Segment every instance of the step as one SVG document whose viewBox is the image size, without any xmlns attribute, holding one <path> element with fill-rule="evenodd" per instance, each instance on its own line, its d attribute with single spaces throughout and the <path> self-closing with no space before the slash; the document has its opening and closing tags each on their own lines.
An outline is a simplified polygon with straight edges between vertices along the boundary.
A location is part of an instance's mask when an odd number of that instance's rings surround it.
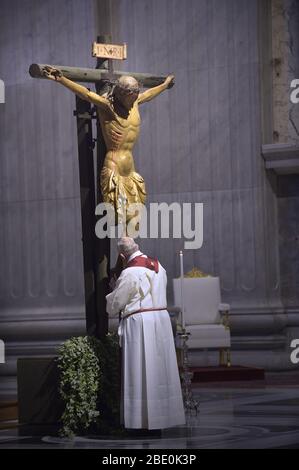
<svg viewBox="0 0 299 470">
<path fill-rule="evenodd" d="M 234 365 L 229 367 L 225 366 L 198 367 L 190 367 L 190 370 L 193 374 L 192 383 L 207 382 L 237 381 L 265 380 L 265 370 L 261 368 L 252 367 L 238 366 Z"/>
</svg>

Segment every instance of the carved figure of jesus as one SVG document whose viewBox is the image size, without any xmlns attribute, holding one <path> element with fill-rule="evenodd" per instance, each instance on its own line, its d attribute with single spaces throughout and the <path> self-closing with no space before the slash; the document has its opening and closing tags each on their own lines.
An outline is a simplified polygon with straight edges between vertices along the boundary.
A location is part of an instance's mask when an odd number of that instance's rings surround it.
<svg viewBox="0 0 299 470">
<path fill-rule="evenodd" d="M 125 203 L 125 218 L 127 224 L 135 214 L 130 211 L 130 204 L 137 203 L 145 204 L 146 196 L 146 191 L 143 177 L 135 171 L 134 161 L 132 151 L 140 130 L 140 122 L 139 105 L 151 100 L 167 89 L 174 85 L 174 76 L 170 74 L 162 84 L 140 93 L 139 85 L 136 79 L 130 76 L 121 76 L 117 81 L 111 93 L 102 96 L 89 90 L 83 86 L 64 77 L 60 70 L 46 65 L 44 72 L 45 77 L 62 84 L 80 97 L 96 106 L 101 127 L 107 150 L 100 178 L 100 186 L 104 202 L 112 204 L 114 208 L 117 220 L 123 217 Z"/>
</svg>

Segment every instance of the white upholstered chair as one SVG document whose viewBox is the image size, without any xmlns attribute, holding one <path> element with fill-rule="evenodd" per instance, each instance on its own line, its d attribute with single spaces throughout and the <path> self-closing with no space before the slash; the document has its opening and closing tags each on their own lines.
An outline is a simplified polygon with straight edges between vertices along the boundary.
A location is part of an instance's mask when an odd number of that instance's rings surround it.
<svg viewBox="0 0 299 470">
<path fill-rule="evenodd" d="M 184 315 L 186 331 L 190 334 L 187 344 L 190 350 L 218 349 L 220 353 L 219 359 L 220 365 L 225 365 L 230 366 L 231 362 L 230 355 L 230 350 L 231 342 L 229 324 L 229 304 L 221 304 L 219 277 L 185 277 L 183 281 L 184 291 Z M 181 278 L 173 279 L 174 298 L 175 306 L 181 308 Z M 176 344 L 180 348 L 180 341 Z"/>
</svg>

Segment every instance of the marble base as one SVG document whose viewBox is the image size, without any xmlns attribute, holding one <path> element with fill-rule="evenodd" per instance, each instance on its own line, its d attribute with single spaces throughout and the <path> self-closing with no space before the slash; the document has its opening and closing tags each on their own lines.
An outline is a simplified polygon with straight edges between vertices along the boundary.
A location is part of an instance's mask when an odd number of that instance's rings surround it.
<svg viewBox="0 0 299 470">
<path fill-rule="evenodd" d="M 59 396 L 58 392 L 59 374 L 55 358 L 26 358 L 18 360 L 18 394 L 19 416 L 19 423 L 33 425 L 45 425 L 58 423 L 61 417 L 63 410 L 63 404 Z"/>
</svg>

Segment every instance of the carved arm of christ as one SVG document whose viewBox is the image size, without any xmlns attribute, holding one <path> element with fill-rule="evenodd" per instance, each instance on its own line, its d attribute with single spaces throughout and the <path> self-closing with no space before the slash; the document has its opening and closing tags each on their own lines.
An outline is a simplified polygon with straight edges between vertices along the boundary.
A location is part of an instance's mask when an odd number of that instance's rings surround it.
<svg viewBox="0 0 299 470">
<path fill-rule="evenodd" d="M 140 124 L 139 105 L 151 100 L 167 89 L 174 85 L 174 75 L 169 75 L 163 83 L 140 93 L 138 81 L 132 76 L 121 76 L 117 81 L 111 94 L 104 96 L 90 91 L 85 87 L 63 76 L 60 70 L 46 65 L 44 69 L 44 76 L 61 84 L 83 99 L 97 106 L 98 115 L 107 150 L 101 176 L 101 189 L 104 201 L 113 204 L 117 213 L 121 211 L 118 205 L 118 198 L 120 194 L 128 203 L 145 203 L 146 194 L 144 180 L 135 170 L 132 150 L 139 134 Z"/>
<path fill-rule="evenodd" d="M 44 70 L 44 76 L 49 79 L 56 81 L 72 91 L 82 99 L 87 101 L 93 104 L 97 107 L 99 116 L 105 119 L 110 119 L 114 124 L 113 128 L 106 143 L 108 150 L 116 150 L 116 148 L 124 139 L 126 132 L 125 131 L 129 124 L 137 124 L 137 119 L 138 105 L 150 101 L 164 91 L 174 85 L 174 76 L 170 74 L 162 84 L 149 89 L 142 93 L 139 93 L 138 83 L 133 77 L 127 76 L 120 77 L 119 82 L 122 86 L 119 88 L 116 84 L 113 100 L 109 100 L 106 96 L 102 96 L 89 90 L 85 87 L 65 77 L 59 70 L 47 65 Z M 101 120 L 102 130 L 105 136 L 107 133 L 103 127 L 103 120 Z M 121 124 L 115 127 L 115 123 Z"/>
</svg>

